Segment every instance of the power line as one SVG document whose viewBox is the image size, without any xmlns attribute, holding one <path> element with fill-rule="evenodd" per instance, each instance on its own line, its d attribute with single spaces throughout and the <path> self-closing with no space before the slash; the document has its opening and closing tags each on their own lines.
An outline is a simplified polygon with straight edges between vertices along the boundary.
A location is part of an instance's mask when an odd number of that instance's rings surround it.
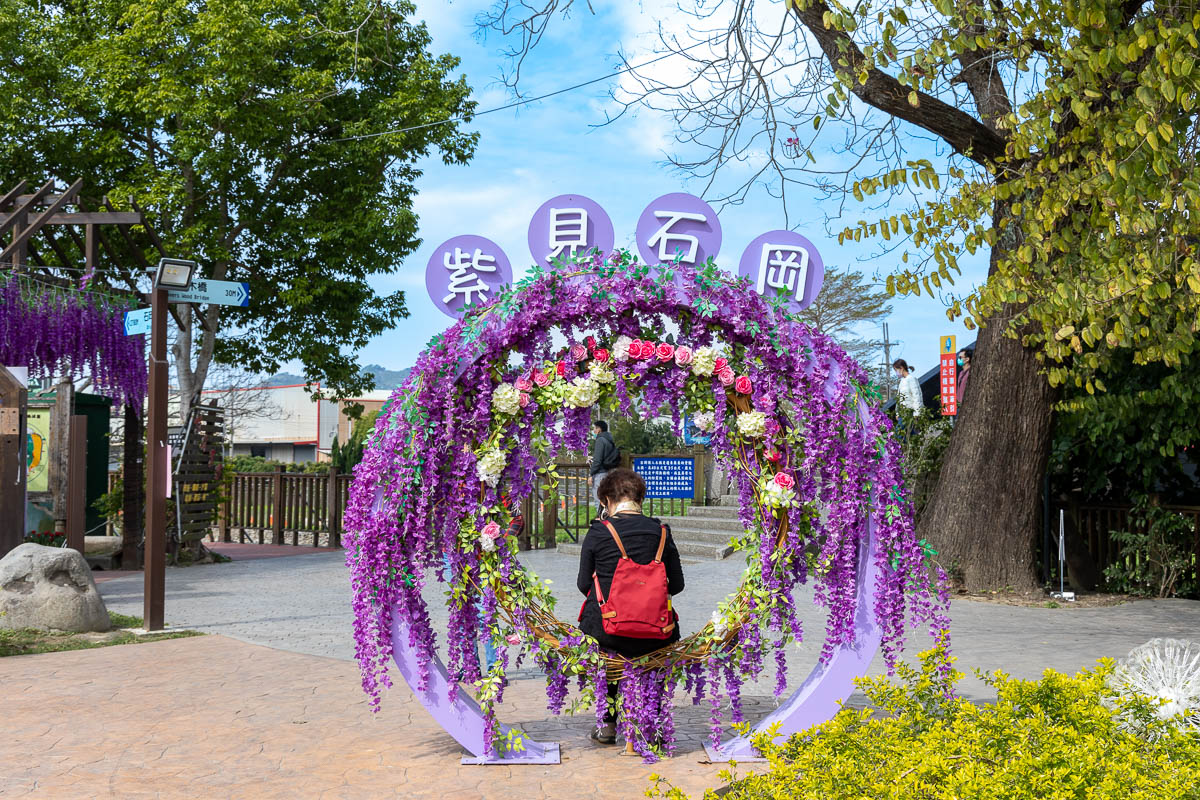
<svg viewBox="0 0 1200 800">
<path fill-rule="evenodd" d="M 626 73 L 636 71 L 665 59 L 691 50 L 702 45 L 709 44 L 719 38 L 715 36 L 676 51 L 669 52 L 639 64 L 625 67 L 608 74 L 542 95 L 530 98 L 518 100 L 511 103 L 477 112 L 471 115 L 470 119 L 489 114 L 512 109 L 602 82 Z M 425 129 L 455 122 L 465 122 L 470 120 L 466 117 L 459 116 L 414 126 L 352 136 L 331 140 L 333 142 L 357 141 Z"/>
</svg>

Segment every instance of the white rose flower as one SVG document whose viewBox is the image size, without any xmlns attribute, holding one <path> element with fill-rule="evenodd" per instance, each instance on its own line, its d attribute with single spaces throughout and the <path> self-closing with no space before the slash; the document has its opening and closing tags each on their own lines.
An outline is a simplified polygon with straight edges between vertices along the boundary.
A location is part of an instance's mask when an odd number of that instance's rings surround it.
<svg viewBox="0 0 1200 800">
<path fill-rule="evenodd" d="M 737 414 L 736 423 L 739 434 L 747 438 L 762 438 L 765 434 L 765 429 L 766 415 L 762 412 L 755 411 Z"/>
<path fill-rule="evenodd" d="M 493 552 L 496 548 L 495 540 L 485 534 L 481 534 L 478 541 L 481 547 L 484 552 Z"/>
<path fill-rule="evenodd" d="M 573 379 L 572 383 L 567 387 L 564 396 L 564 404 L 580 408 L 591 408 L 599 399 L 599 385 L 596 381 L 584 376 L 580 376 Z"/>
<path fill-rule="evenodd" d="M 628 358 L 628 349 L 631 342 L 633 341 L 631 337 L 623 335 L 616 339 L 613 345 L 611 354 L 613 358 L 619 361 L 626 361 Z"/>
<path fill-rule="evenodd" d="M 700 347 L 693 352 L 693 361 L 691 367 L 693 374 L 700 376 L 711 376 L 715 370 L 716 352 L 710 347 Z"/>
<path fill-rule="evenodd" d="M 513 415 L 519 411 L 520 392 L 513 384 L 502 383 L 493 390 L 492 397 L 492 407 L 494 411 L 502 414 Z"/>
<path fill-rule="evenodd" d="M 693 420 L 697 428 L 703 432 L 710 432 L 714 430 L 716 425 L 715 412 L 702 412 L 694 415 Z"/>
<path fill-rule="evenodd" d="M 607 363 L 592 361 L 589 365 L 589 373 L 591 378 L 601 384 L 610 384 L 616 382 L 616 376 Z"/>
<path fill-rule="evenodd" d="M 508 461 L 506 455 L 501 449 L 492 449 L 479 458 L 476 468 L 477 474 L 481 481 L 491 486 L 495 486 Z"/>
</svg>

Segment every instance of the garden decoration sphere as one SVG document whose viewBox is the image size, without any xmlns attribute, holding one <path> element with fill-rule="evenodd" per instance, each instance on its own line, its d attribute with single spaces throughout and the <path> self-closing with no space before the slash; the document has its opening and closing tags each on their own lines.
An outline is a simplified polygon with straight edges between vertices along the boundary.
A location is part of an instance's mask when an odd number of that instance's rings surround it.
<svg viewBox="0 0 1200 800">
<path fill-rule="evenodd" d="M 1119 661 L 1107 684 L 1120 697 L 1139 696 L 1148 698 L 1154 706 L 1153 712 L 1157 720 L 1182 729 L 1200 732 L 1200 644 L 1184 640 L 1156 638 L 1136 648 Z M 1128 711 L 1118 710 L 1126 727 L 1139 728 L 1139 724 Z"/>
<path fill-rule="evenodd" d="M 547 675 L 548 706 L 555 714 L 566 709 L 572 681 L 579 695 L 572 707 L 591 706 L 603 717 L 606 681 L 619 679 L 619 731 L 648 760 L 673 750 L 672 702 L 677 688 L 713 706 L 713 755 L 725 758 L 751 754 L 748 736 L 720 744 L 721 704 L 728 701 L 733 721 L 741 723 L 740 688 L 774 662 L 777 697 L 787 690 L 785 647 L 803 639 L 793 592 L 807 582 L 828 614 L 819 666 L 756 731 L 776 723 L 784 736 L 830 718 L 880 648 L 889 667 L 898 658 L 907 625 L 927 625 L 936 643 L 947 647 L 946 597 L 914 532 L 889 421 L 871 399 L 866 373 L 835 344 L 754 292 L 749 283 L 713 266 L 645 265 L 619 251 L 534 272 L 435 338 L 383 412 L 356 473 L 345 518 L 347 555 L 355 598 L 355 632 L 364 688 L 377 708 L 393 658 L 415 693 L 451 734 L 481 761 L 550 761 L 555 749 L 499 725 L 495 716 L 512 662 L 529 656 Z M 733 543 L 748 561 L 745 579 L 700 631 L 643 659 L 628 660 L 603 652 L 574 626 L 557 620 L 547 587 L 519 564 L 517 542 L 503 534 L 519 501 L 540 489 L 553 493 L 556 455 L 586 449 L 593 409 L 648 418 L 668 413 L 678 431 L 685 416 L 709 434 L 714 455 L 737 486 L 744 535 Z M 432 576 L 449 584 L 444 664 L 422 590 Z M 481 631 L 499 650 L 495 667 L 482 672 L 476 650 Z"/>
</svg>

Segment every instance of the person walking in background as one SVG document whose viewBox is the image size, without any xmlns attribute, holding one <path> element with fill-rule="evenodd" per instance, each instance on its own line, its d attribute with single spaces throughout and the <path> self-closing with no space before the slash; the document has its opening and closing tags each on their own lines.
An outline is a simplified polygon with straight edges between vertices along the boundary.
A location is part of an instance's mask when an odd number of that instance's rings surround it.
<svg viewBox="0 0 1200 800">
<path fill-rule="evenodd" d="M 669 618 L 661 620 L 662 629 L 656 629 L 653 637 L 646 634 L 637 637 L 613 634 L 606 631 L 600 601 L 605 600 L 607 608 L 622 605 L 631 598 L 620 597 L 614 602 L 614 578 L 624 557 L 639 565 L 649 565 L 656 560 L 665 574 L 667 596 L 675 596 L 684 590 L 684 577 L 679 554 L 668 527 L 657 519 L 645 516 L 641 510 L 647 487 L 641 477 L 628 468 L 613 468 L 598 485 L 599 496 L 607 511 L 607 518 L 593 521 L 582 543 L 576 588 L 586 597 L 578 619 L 581 632 L 596 639 L 601 648 L 629 658 L 644 656 L 680 639 L 677 613 L 666 597 L 666 612 Z M 604 716 L 604 723 L 593 730 L 590 739 L 602 744 L 614 744 L 616 740 L 615 702 L 618 694 L 618 683 L 608 683 L 608 706 Z"/>
<path fill-rule="evenodd" d="M 919 382 L 904 359 L 897 359 L 892 365 L 899 380 L 898 395 L 898 405 L 907 408 L 915 415 L 919 415 L 924 407 L 922 392 Z"/>
<path fill-rule="evenodd" d="M 957 360 L 957 364 L 958 368 L 956 394 L 957 404 L 961 407 L 970 372 L 971 362 L 971 352 L 966 349 L 958 351 Z"/>
<path fill-rule="evenodd" d="M 620 456 L 619 451 L 605 421 L 599 419 L 593 423 L 593 441 L 589 480 L 595 504 L 600 509 L 603 505 L 598 493 L 600 485 L 608 471 L 618 466 L 620 462 Z"/>
</svg>

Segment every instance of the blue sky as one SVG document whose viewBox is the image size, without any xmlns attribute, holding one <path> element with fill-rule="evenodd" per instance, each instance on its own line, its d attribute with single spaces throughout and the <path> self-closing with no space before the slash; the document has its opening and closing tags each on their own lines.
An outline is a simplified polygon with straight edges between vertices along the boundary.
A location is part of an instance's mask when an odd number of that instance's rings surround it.
<svg viewBox="0 0 1200 800">
<path fill-rule="evenodd" d="M 379 286 L 380 291 L 404 290 L 411 316 L 389 332 L 376 338 L 359 354 L 361 362 L 397 369 L 410 366 L 428 339 L 452 322 L 430 301 L 424 285 L 425 266 L 435 247 L 450 237 L 471 232 L 500 243 L 518 273 L 532 261 L 526 241 L 529 220 L 539 204 L 558 194 L 584 194 L 599 203 L 613 220 L 618 246 L 632 246 L 636 218 L 650 201 L 664 193 L 680 191 L 702 194 L 703 187 L 665 165 L 665 153 L 673 148 L 671 119 L 646 109 L 605 127 L 596 127 L 616 106 L 609 97 L 617 78 L 517 109 L 481 116 L 471 124 L 482 135 L 475 158 L 466 166 L 446 166 L 436 159 L 423 161 L 416 203 L 423 245 Z M 617 52 L 647 52 L 646 38 L 658 23 L 650 0 L 595 4 L 610 9 L 594 17 L 581 4 L 570 20 L 557 24 L 524 66 L 522 91 L 533 97 L 611 73 L 618 65 Z M 458 0 L 452 3 L 427 2 L 416 11 L 429 27 L 436 51 L 457 54 L 480 110 L 505 105 L 513 99 L 496 80 L 505 64 L 502 41 L 493 36 L 481 41 L 475 34 L 474 15 L 490 4 L 487 0 Z M 950 333 L 958 335 L 960 344 L 975 337 L 960 324 L 948 322 L 939 299 L 895 298 L 889 323 L 894 357 L 904 357 L 921 372 L 937 364 L 937 337 Z M 827 224 L 830 208 L 813 198 L 802 218 L 791 226 L 817 244 L 827 268 L 851 266 L 869 275 L 886 275 L 900 256 L 871 257 L 873 244 L 838 246 L 835 227 Z M 743 249 L 759 233 L 786 226 L 779 201 L 757 188 L 741 206 L 719 209 L 724 238 L 719 260 L 734 272 Z M 960 288 L 983 278 L 985 264 L 963 271 Z M 854 223 L 861 212 L 852 202 L 842 223 Z M 914 153 L 925 144 L 914 140 Z"/>
</svg>

